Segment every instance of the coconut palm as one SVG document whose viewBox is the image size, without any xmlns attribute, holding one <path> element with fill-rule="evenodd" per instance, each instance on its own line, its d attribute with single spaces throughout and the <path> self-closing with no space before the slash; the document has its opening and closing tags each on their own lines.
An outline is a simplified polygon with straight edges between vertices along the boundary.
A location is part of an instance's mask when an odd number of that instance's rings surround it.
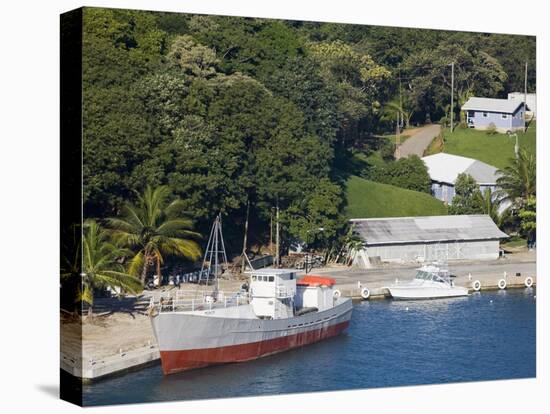
<svg viewBox="0 0 550 414">
<path fill-rule="evenodd" d="M 479 199 L 479 203 L 483 210 L 484 214 L 489 215 L 494 222 L 498 225 L 500 225 L 500 219 L 499 208 L 501 203 L 501 199 L 494 193 L 488 188 L 483 191 L 476 194 Z"/>
<path fill-rule="evenodd" d="M 80 304 L 81 273 L 82 271 L 81 265 L 82 253 L 82 238 L 81 227 L 75 224 L 62 226 L 60 272 L 61 291 L 60 292 L 61 307 L 67 310 L 73 310 L 76 312 Z"/>
<path fill-rule="evenodd" d="M 510 201 L 514 207 L 518 208 L 522 206 L 525 200 L 532 196 L 536 196 L 536 158 L 534 154 L 526 151 L 525 149 L 520 149 L 517 156 L 510 165 L 503 169 L 497 172 L 501 175 L 497 180 L 497 185 L 499 188 L 497 194 L 502 201 Z"/>
<path fill-rule="evenodd" d="M 120 217 L 108 219 L 107 221 L 113 241 L 118 245 L 132 251 L 133 255 L 128 268 L 129 273 L 136 276 L 141 275 L 141 282 L 145 283 L 149 267 L 156 264 L 157 273 L 160 279 L 160 267 L 164 260 L 164 255 L 173 255 L 195 260 L 200 256 L 200 248 L 193 239 L 201 236 L 192 230 L 192 221 L 182 216 L 183 202 L 179 199 L 169 202 L 170 191 L 168 187 L 162 186 L 153 189 L 148 185 L 143 194 L 138 196 L 137 204 L 126 203 L 122 209 Z"/>
<path fill-rule="evenodd" d="M 95 288 L 103 288 L 120 289 L 123 291 L 136 294 L 142 290 L 142 284 L 139 279 L 125 272 L 124 266 L 120 263 L 119 259 L 128 253 L 120 249 L 110 242 L 108 233 L 94 220 L 87 220 L 84 224 L 84 231 L 82 241 L 82 255 L 83 267 L 82 282 L 77 295 L 77 301 L 82 301 L 92 305 L 93 303 L 93 292 Z"/>
<path fill-rule="evenodd" d="M 405 124 L 405 128 L 409 128 L 411 119 L 414 113 L 413 109 L 407 109 L 407 104 L 400 101 L 399 97 L 394 97 L 393 99 L 386 103 L 382 109 L 382 118 L 387 121 L 391 122 L 395 122 L 396 113 L 399 113 L 401 117 Z"/>
</svg>

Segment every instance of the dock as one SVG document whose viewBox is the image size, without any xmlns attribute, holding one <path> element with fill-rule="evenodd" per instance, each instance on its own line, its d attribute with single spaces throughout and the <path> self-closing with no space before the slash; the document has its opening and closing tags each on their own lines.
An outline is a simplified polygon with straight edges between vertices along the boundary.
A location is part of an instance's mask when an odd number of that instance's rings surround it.
<svg viewBox="0 0 550 414">
<path fill-rule="evenodd" d="M 83 319 L 81 333 L 75 333 L 69 346 L 62 343 L 60 366 L 63 370 L 74 376 L 86 381 L 90 381 L 144 367 L 158 362 L 160 355 L 148 318 L 143 311 L 143 305 L 152 296 L 158 295 L 159 291 L 144 292 L 144 296 L 136 302 L 136 308 L 130 316 L 122 317 L 123 312 L 115 312 L 104 319 L 104 324 L 90 323 Z M 414 277 L 418 264 L 388 266 L 376 269 L 360 269 L 341 266 L 326 267 L 319 269 L 314 269 L 309 273 L 333 277 L 336 281 L 336 287 L 342 295 L 358 301 L 364 300 L 361 296 L 361 289 L 366 287 L 369 291 L 368 300 L 380 300 L 389 298 L 386 287 L 398 281 L 406 282 Z M 532 288 L 536 288 L 536 263 L 533 255 L 532 259 L 511 261 L 501 260 L 490 262 L 469 262 L 450 264 L 450 272 L 455 276 L 454 283 L 459 286 L 469 287 L 470 292 L 474 292 L 474 281 L 480 281 L 479 292 L 501 289 L 498 282 L 503 278 L 506 282 L 506 289 L 526 289 L 525 281 L 528 276 L 532 279 Z M 243 281 L 224 281 L 223 289 L 232 289 L 241 285 Z M 104 343 L 105 338 L 109 338 L 109 343 L 99 351 L 96 346 L 99 342 Z M 120 332 L 131 332 L 127 338 L 121 338 Z M 79 334 L 83 341 L 79 350 Z"/>
<path fill-rule="evenodd" d="M 484 291 L 491 291 L 510 289 L 523 289 L 527 288 L 524 278 L 518 277 L 510 277 L 502 275 L 498 277 L 495 275 L 491 276 L 487 275 L 483 275 L 476 278 L 475 280 L 472 275 L 472 280 L 465 283 L 454 280 L 457 285 L 468 287 L 469 292 L 470 294 Z M 366 287 L 369 291 L 370 294 L 367 300 L 387 299 L 390 298 L 389 293 L 385 286 L 377 286 L 380 284 L 378 283 L 374 285 L 365 284 L 361 284 L 353 287 L 347 286 L 339 286 L 340 290 L 343 296 L 350 297 L 354 300 L 364 300 L 361 294 L 361 289 Z M 502 279 L 506 280 L 506 287 L 502 289 L 499 286 L 499 281 Z M 480 282 L 481 286 L 476 292 L 473 285 L 476 280 Z M 536 288 L 536 276 L 531 276 L 532 282 L 531 288 Z"/>
<path fill-rule="evenodd" d="M 449 269 L 454 278 L 454 283 L 459 286 L 463 286 L 474 292 L 473 283 L 477 280 L 480 285 L 480 291 L 496 290 L 500 289 L 498 285 L 501 279 L 506 280 L 506 289 L 526 288 L 525 281 L 529 276 L 533 282 L 532 287 L 536 287 L 536 263 L 534 254 L 517 255 L 516 258 L 502 259 L 494 261 L 459 261 L 449 263 Z M 363 269 L 340 266 L 327 267 L 313 270 L 309 273 L 330 276 L 336 279 L 336 284 L 342 295 L 356 299 L 362 299 L 360 294 L 361 288 L 367 288 L 370 293 L 369 299 L 384 299 L 388 294 L 386 287 L 397 282 L 405 282 L 413 279 L 417 270 L 422 264 L 412 263 L 394 264 L 371 269 Z"/>
<path fill-rule="evenodd" d="M 96 360 L 90 359 L 85 360 L 72 357 L 61 352 L 61 369 L 76 377 L 86 380 L 91 380 L 134 369 L 140 368 L 160 359 L 158 347 L 155 343 L 151 345 L 128 351 L 122 351 L 117 354 Z"/>
</svg>

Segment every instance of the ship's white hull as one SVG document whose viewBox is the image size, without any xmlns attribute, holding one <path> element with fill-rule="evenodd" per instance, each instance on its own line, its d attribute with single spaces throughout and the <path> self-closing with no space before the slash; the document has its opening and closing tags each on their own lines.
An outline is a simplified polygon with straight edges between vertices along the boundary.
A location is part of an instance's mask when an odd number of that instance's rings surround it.
<svg viewBox="0 0 550 414">
<path fill-rule="evenodd" d="M 169 374 L 210 365 L 246 361 L 309 344 L 330 337 L 338 335 L 348 327 L 352 311 L 351 298 L 338 298 L 333 308 L 318 312 L 313 312 L 291 318 L 273 319 L 260 319 L 255 317 L 250 305 L 244 305 L 218 309 L 187 312 L 171 312 L 155 314 L 151 318 L 154 332 L 158 342 L 164 374 Z"/>
</svg>

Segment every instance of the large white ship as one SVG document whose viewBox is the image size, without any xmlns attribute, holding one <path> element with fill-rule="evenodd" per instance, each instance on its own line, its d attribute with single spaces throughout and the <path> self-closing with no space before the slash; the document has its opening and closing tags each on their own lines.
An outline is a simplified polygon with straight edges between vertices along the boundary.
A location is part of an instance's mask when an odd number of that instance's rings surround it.
<svg viewBox="0 0 550 414">
<path fill-rule="evenodd" d="M 313 343 L 339 334 L 349 326 L 352 310 L 351 298 L 340 297 L 340 292 L 334 289 L 334 279 L 309 275 L 297 281 L 297 271 L 290 269 L 262 269 L 249 272 L 249 291 L 228 295 L 215 290 L 213 294 L 192 294 L 179 291 L 174 297 L 153 302 L 150 309 L 150 318 L 159 347 L 163 372 L 169 374 L 210 365 L 247 361 Z"/>
</svg>

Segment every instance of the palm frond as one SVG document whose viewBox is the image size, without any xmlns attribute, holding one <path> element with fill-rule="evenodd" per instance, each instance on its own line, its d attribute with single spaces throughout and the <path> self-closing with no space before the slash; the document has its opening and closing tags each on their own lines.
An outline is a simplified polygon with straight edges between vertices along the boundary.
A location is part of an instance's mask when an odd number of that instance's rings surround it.
<svg viewBox="0 0 550 414">
<path fill-rule="evenodd" d="M 193 224 L 192 220 L 184 218 L 173 219 L 164 221 L 156 230 L 158 234 L 169 236 L 188 237 L 199 237 L 199 234 L 188 229 L 192 228 Z"/>
<path fill-rule="evenodd" d="M 196 260 L 200 257 L 201 253 L 200 246 L 194 241 L 168 237 L 163 239 L 161 246 L 164 253 L 187 258 L 191 260 Z"/>
<path fill-rule="evenodd" d="M 81 285 L 79 288 L 75 299 L 75 303 L 84 302 L 90 305 L 93 305 L 93 291 L 89 286 L 85 285 L 84 286 L 83 290 Z"/>
<path fill-rule="evenodd" d="M 144 264 L 144 262 L 145 264 L 143 251 L 139 251 L 130 261 L 128 265 L 128 273 L 133 276 L 136 276 L 140 274 L 143 269 Z"/>
<path fill-rule="evenodd" d="M 143 288 L 141 281 L 137 277 L 121 272 L 106 270 L 96 275 L 97 282 L 101 284 L 106 287 L 117 288 L 117 287 L 134 294 L 137 294 L 141 292 Z"/>
</svg>

